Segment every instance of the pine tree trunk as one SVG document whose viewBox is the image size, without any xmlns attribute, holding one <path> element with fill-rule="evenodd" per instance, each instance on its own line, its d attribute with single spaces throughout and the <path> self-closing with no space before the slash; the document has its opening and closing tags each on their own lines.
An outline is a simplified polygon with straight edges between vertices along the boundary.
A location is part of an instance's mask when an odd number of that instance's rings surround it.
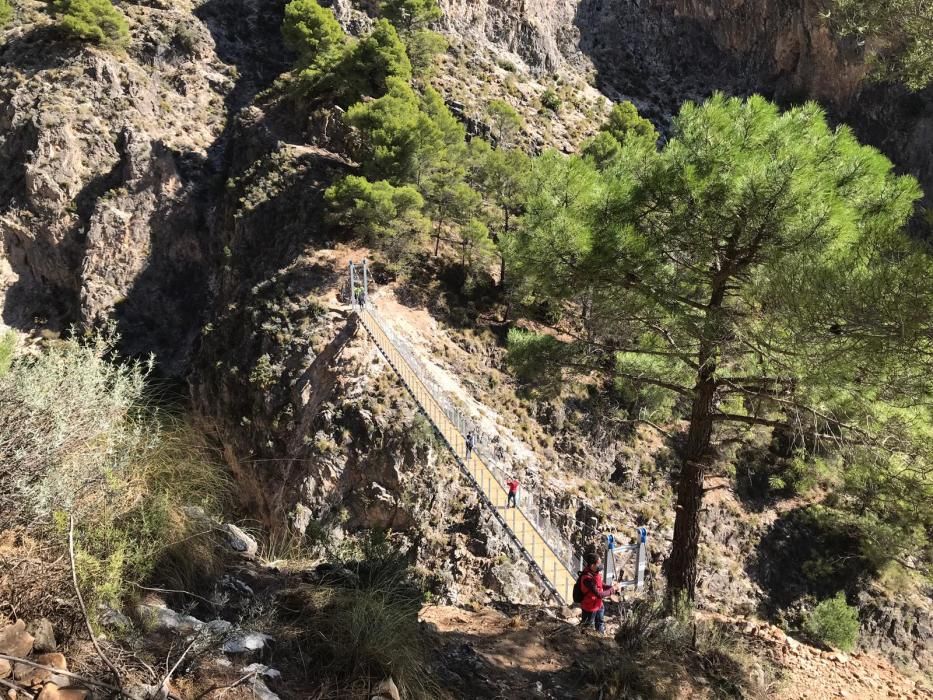
<svg viewBox="0 0 933 700">
<path fill-rule="evenodd" d="M 712 421 L 713 401 L 716 387 L 712 367 L 707 366 L 701 372 L 696 386 L 682 470 L 678 484 L 676 512 L 672 549 L 668 565 L 668 596 L 684 593 L 691 602 L 694 598 L 698 572 L 697 565 L 700 532 L 700 514 L 703 498 L 704 480 L 712 434 Z"/>
</svg>

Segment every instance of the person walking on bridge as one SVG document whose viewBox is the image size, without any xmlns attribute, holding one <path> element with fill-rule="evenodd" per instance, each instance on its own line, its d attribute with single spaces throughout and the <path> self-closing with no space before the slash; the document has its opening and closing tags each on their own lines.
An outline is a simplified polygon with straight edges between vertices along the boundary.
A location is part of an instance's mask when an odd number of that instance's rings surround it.
<svg viewBox="0 0 933 700">
<path fill-rule="evenodd" d="M 469 462 L 475 444 L 475 440 L 472 432 L 468 432 L 465 439 L 465 458 L 466 462 Z"/>
<path fill-rule="evenodd" d="M 519 486 L 519 482 L 516 477 L 512 476 L 506 483 L 508 490 L 507 504 L 506 507 L 517 507 L 517 493 Z"/>
</svg>

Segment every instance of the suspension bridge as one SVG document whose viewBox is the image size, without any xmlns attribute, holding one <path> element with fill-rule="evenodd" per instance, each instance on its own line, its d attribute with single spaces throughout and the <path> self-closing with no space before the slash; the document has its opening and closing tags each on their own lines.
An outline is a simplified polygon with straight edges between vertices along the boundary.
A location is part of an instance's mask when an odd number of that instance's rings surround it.
<svg viewBox="0 0 933 700">
<path fill-rule="evenodd" d="M 540 511 L 538 499 L 523 488 L 518 507 L 509 507 L 505 473 L 497 465 L 494 453 L 470 418 L 460 410 L 452 399 L 430 376 L 408 344 L 394 332 L 369 299 L 370 276 L 366 260 L 362 264 L 350 263 L 349 288 L 351 302 L 364 329 L 453 455 L 461 471 L 475 489 L 482 501 L 515 544 L 550 596 L 566 606 L 572 603 L 572 592 L 577 574 L 582 567 L 581 559 L 570 544 Z M 624 587 L 641 588 L 644 579 L 646 533 L 641 529 L 634 545 L 618 545 L 610 534 L 605 549 L 607 583 L 617 576 Z M 630 580 L 621 579 L 625 556 L 634 556 L 634 577 Z M 467 450 L 466 435 L 473 435 L 473 449 Z"/>
</svg>

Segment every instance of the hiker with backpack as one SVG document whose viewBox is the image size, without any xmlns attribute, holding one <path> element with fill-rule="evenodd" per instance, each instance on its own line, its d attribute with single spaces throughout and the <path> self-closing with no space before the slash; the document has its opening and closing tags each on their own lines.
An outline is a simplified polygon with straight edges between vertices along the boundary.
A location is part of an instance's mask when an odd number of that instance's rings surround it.
<svg viewBox="0 0 933 700">
<path fill-rule="evenodd" d="M 472 432 L 468 432 L 465 439 L 466 455 L 466 461 L 469 462 L 475 443 L 475 440 Z"/>
<path fill-rule="evenodd" d="M 614 583 L 608 586 L 603 584 L 602 573 L 603 567 L 599 555 L 595 553 L 589 553 L 584 556 L 584 569 L 580 573 L 573 590 L 573 600 L 582 608 L 582 618 L 581 623 L 584 630 L 592 623 L 597 632 L 603 633 L 605 629 L 604 614 L 604 600 L 619 590 L 619 583 Z"/>
</svg>

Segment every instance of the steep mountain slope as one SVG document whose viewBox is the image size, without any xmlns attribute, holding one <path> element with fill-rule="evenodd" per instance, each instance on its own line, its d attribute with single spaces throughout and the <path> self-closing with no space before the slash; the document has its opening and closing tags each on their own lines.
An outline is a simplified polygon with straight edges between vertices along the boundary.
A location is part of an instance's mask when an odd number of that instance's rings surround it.
<svg viewBox="0 0 933 700">
<path fill-rule="evenodd" d="M 870 83 L 861 49 L 852 42 L 835 39 L 820 14 L 824 7 L 816 0 L 668 0 L 534 0 L 526 3 L 518 0 L 444 0 L 445 24 L 450 32 L 493 54 L 512 52 L 533 74 L 564 73 L 588 79 L 610 98 L 632 100 L 642 113 L 663 129 L 684 100 L 702 100 L 717 90 L 740 95 L 759 93 L 784 104 L 816 99 L 839 121 L 852 125 L 860 139 L 883 150 L 905 172 L 915 175 L 925 187 L 928 201 L 933 194 L 933 157 L 929 146 L 933 133 L 933 88 L 917 94 L 895 85 Z"/>
<path fill-rule="evenodd" d="M 283 1 L 123 4 L 134 40 L 125 56 L 64 42 L 52 29 L 41 3 L 25 0 L 0 52 L 0 315 L 5 324 L 55 335 L 73 323 L 116 322 L 129 355 L 155 354 L 163 373 L 187 380 L 201 422 L 217 440 L 236 475 L 244 511 L 268 528 L 305 530 L 322 522 L 338 540 L 346 531 L 392 527 L 417 541 L 416 561 L 430 571 L 427 587 L 443 601 L 487 603 L 500 597 L 539 603 L 534 585 L 453 469 L 373 348 L 361 338 L 342 292 L 346 264 L 369 253 L 354 240 L 340 240 L 327 218 L 323 192 L 336 178 L 353 171 L 337 109 L 307 113 L 272 83 L 291 65 L 279 33 Z M 738 94 L 761 92 L 785 103 L 813 97 L 933 188 L 933 117 L 929 95 L 913 95 L 892 86 L 870 86 L 854 47 L 839 46 L 817 18 L 815 2 L 764 0 L 444 0 L 443 26 L 452 44 L 433 80 L 475 133 L 484 133 L 486 103 L 495 96 L 508 100 L 525 115 L 521 144 L 532 151 L 551 146 L 570 152 L 594 131 L 606 112 L 607 99 L 630 99 L 663 130 L 684 99 L 702 99 L 715 89 Z M 504 367 L 501 337 L 456 327 L 481 323 L 475 308 L 462 312 L 460 325 L 442 310 L 449 288 L 416 276 L 384 296 L 411 340 L 433 360 L 438 374 L 508 446 L 508 462 L 528 484 L 550 495 L 542 504 L 579 545 L 605 531 L 626 532 L 643 523 L 652 529 L 654 571 L 662 564 L 671 530 L 670 489 L 673 449 L 651 431 L 592 425 L 587 395 L 554 404 L 519 396 Z M 769 600 L 761 583 L 788 561 L 771 555 L 796 535 L 783 511 L 748 508 L 730 493 L 730 481 L 724 473 L 710 485 L 722 491 L 709 499 L 701 597 L 707 606 L 750 615 Z M 932 632 L 928 601 L 888 600 L 865 594 L 866 644 L 918 667 L 928 663 Z M 365 26 L 365 17 L 347 0 L 337 0 L 334 9 L 351 30 Z M 562 99 L 556 111 L 540 104 L 549 89 Z M 774 551 L 754 551 L 768 535 Z"/>
</svg>

